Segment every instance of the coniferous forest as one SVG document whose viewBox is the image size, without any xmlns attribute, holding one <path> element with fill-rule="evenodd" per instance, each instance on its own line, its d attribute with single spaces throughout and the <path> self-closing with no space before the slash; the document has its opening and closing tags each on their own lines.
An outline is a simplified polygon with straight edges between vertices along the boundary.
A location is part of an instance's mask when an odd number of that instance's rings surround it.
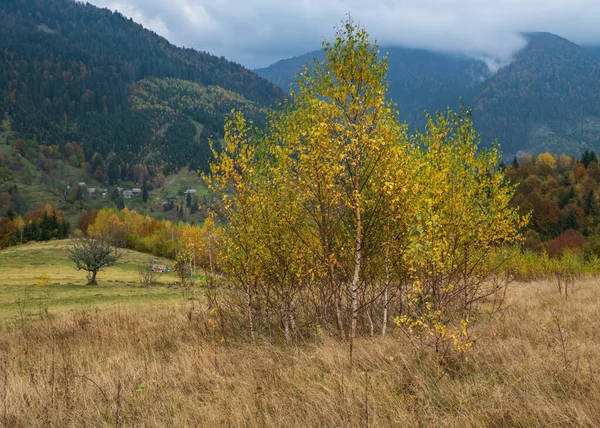
<svg viewBox="0 0 600 428">
<path fill-rule="evenodd" d="M 58 145 L 62 151 L 68 141 L 82 146 L 87 159 L 97 152 L 105 157 L 113 152 L 121 161 L 145 160 L 149 165 L 167 172 L 192 161 L 192 167 L 206 170 L 210 155 L 207 140 L 222 138 L 223 112 L 235 107 L 256 111 L 274 104 L 283 95 L 280 90 L 243 67 L 207 53 L 175 47 L 164 39 L 117 13 L 69 0 L 11 0 L 0 5 L 0 111 L 11 119 L 13 128 L 22 139 L 36 138 L 41 145 Z M 171 101 L 161 94 L 161 105 L 132 108 L 132 93 L 143 86 L 142 79 L 177 79 L 200 85 L 210 92 L 210 96 L 197 97 L 194 106 L 173 109 L 166 115 L 163 106 Z M 192 120 L 199 121 L 202 127 L 194 127 Z M 167 128 L 167 132 L 158 134 L 159 127 Z M 156 123 L 157 127 L 148 127 L 147 123 Z"/>
</svg>

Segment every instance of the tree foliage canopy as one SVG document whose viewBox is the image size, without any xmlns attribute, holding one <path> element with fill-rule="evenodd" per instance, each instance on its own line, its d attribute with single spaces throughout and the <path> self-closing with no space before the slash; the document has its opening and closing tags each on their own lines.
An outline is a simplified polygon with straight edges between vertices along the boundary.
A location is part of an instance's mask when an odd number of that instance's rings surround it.
<svg viewBox="0 0 600 428">
<path fill-rule="evenodd" d="M 389 308 L 412 327 L 426 325 L 424 314 L 434 314 L 440 327 L 463 315 L 477 300 L 497 290 L 483 287 L 495 268 L 487 263 L 488 257 L 520 239 L 520 230 L 529 220 L 509 204 L 515 188 L 506 185 L 503 171 L 496 167 L 499 160 L 497 148 L 482 151 L 468 111 L 458 114 L 449 111 L 429 119 L 426 132 L 409 136 L 392 104 L 386 100 L 386 60 L 379 57 L 377 44 L 371 43 L 365 30 L 348 21 L 339 28 L 335 42 L 324 44 L 325 60 L 300 74 L 291 102 L 271 117 L 266 133 L 255 133 L 242 114 L 234 112 L 226 126 L 224 152 L 215 154 L 216 162 L 212 165 L 211 188 L 220 192 L 223 211 L 228 221 L 224 241 L 224 268 L 243 293 L 250 334 L 266 322 L 265 313 L 277 313 L 287 337 L 301 313 L 307 317 L 303 321 L 324 326 L 335 325 L 341 337 L 353 339 L 364 328 L 375 329 L 374 313 L 383 314 L 379 325 L 385 335 Z"/>
<path fill-rule="evenodd" d="M 88 285 L 97 285 L 96 278 L 97 273 L 107 267 L 114 266 L 121 256 L 120 251 L 110 243 L 104 240 L 87 237 L 83 237 L 73 240 L 68 250 L 69 258 L 74 263 L 77 270 L 84 270 L 89 272 L 90 276 L 88 281 Z"/>
</svg>

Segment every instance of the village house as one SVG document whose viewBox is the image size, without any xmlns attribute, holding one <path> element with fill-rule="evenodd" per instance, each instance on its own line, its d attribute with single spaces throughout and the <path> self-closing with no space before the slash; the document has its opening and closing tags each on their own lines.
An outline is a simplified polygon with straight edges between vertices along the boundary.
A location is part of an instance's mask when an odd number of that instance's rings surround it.
<svg viewBox="0 0 600 428">
<path fill-rule="evenodd" d="M 96 189 L 94 188 L 88 188 L 87 191 L 88 195 L 93 197 L 96 196 Z"/>
<path fill-rule="evenodd" d="M 196 189 L 189 189 L 185 191 L 184 194 L 187 195 L 189 194 L 192 195 L 197 193 Z"/>
<path fill-rule="evenodd" d="M 162 273 L 166 273 L 170 271 L 166 265 L 154 264 L 151 269 L 153 272 Z"/>
<path fill-rule="evenodd" d="M 132 190 L 133 196 L 140 196 L 142 193 L 142 189 L 138 188 L 135 188 Z"/>
<path fill-rule="evenodd" d="M 133 195 L 133 192 L 130 190 L 124 190 L 123 193 L 123 197 L 126 199 L 131 199 Z"/>
<path fill-rule="evenodd" d="M 117 187 L 118 194 L 123 194 L 124 188 L 120 187 Z"/>
</svg>

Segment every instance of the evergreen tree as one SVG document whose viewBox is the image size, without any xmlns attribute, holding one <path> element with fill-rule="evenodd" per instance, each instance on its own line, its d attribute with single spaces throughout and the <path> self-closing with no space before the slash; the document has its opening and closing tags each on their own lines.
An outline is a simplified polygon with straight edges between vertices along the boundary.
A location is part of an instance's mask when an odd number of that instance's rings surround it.
<svg viewBox="0 0 600 428">
<path fill-rule="evenodd" d="M 41 236 L 41 233 L 39 225 L 36 221 L 31 221 L 25 226 L 24 230 L 23 237 L 24 242 L 35 241 L 39 241 Z"/>
<path fill-rule="evenodd" d="M 515 169 L 515 170 L 519 168 L 519 163 L 516 156 L 513 159 L 511 166 Z"/>
<path fill-rule="evenodd" d="M 573 211 L 570 211 L 565 221 L 565 230 L 574 229 L 575 231 L 578 227 L 577 217 Z"/>
<path fill-rule="evenodd" d="M 117 187 L 113 187 L 109 198 L 112 202 L 116 202 L 120 197 Z"/>
<path fill-rule="evenodd" d="M 116 207 L 120 210 L 124 209 L 125 207 L 125 205 L 123 197 L 120 194 L 115 202 Z"/>
<path fill-rule="evenodd" d="M 59 238 L 64 239 L 68 238 L 70 231 L 70 223 L 65 219 L 64 218 L 60 228 L 60 234 Z"/>
<path fill-rule="evenodd" d="M 596 161 L 597 159 L 595 152 L 592 150 L 585 150 L 582 156 L 581 161 L 584 165 L 587 168 L 592 161 Z"/>
<path fill-rule="evenodd" d="M 573 189 L 572 185 L 569 191 L 562 199 L 559 205 L 561 209 L 562 209 L 572 201 L 575 197 L 576 196 L 574 188 Z"/>
<path fill-rule="evenodd" d="M 590 189 L 587 194 L 585 202 L 584 209 L 586 215 L 592 215 L 594 216 L 598 214 L 598 202 L 595 193 L 592 189 Z"/>
</svg>

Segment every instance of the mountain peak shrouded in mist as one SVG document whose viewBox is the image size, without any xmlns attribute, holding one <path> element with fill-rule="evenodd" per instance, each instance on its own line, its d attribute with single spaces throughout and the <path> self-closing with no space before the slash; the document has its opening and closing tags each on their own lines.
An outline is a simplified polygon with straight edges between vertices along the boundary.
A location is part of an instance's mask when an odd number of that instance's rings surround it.
<svg viewBox="0 0 600 428">
<path fill-rule="evenodd" d="M 323 52 L 317 51 L 281 61 L 256 72 L 262 79 L 246 68 L 208 53 L 178 48 L 170 42 L 120 14 L 67 0 L 13 0 L 0 6 L 0 66 L 9 73 L 0 73 L 1 111 L 11 116 L 14 130 L 45 144 L 63 144 L 67 141 L 79 141 L 90 158 L 95 151 L 105 156 L 115 152 L 123 159 L 134 159 L 147 149 L 150 153 L 145 159 L 159 167 L 174 168 L 195 159 L 205 168 L 210 157 L 208 138 L 220 139 L 225 114 L 234 107 L 243 109 L 259 122 L 267 108 L 283 97 L 296 73 L 314 57 L 323 58 Z M 518 35 L 525 44 L 504 63 L 496 58 L 396 46 L 380 41 L 382 53 L 389 52 L 389 95 L 398 105 L 402 120 L 418 128 L 424 123 L 424 109 L 431 112 L 463 104 L 473 108 L 476 126 L 487 144 L 498 138 L 506 155 L 522 150 L 578 153 L 586 148 L 600 148 L 600 102 L 599 49 L 581 46 L 551 33 L 530 32 Z M 192 102 L 181 102 L 182 94 Z"/>
<path fill-rule="evenodd" d="M 383 46 L 380 51 L 389 53 L 389 95 L 398 105 L 402 119 L 418 127 L 424 123 L 423 110 L 431 112 L 449 107 L 457 108 L 460 101 L 473 108 L 476 126 L 486 143 L 498 139 L 507 156 L 523 149 L 536 153 L 543 151 L 578 153 L 587 148 L 599 148 L 600 141 L 600 49 L 592 47 L 584 48 L 564 38 L 548 32 L 523 33 L 526 44 L 508 62 L 490 64 L 490 60 L 417 49 Z M 294 73 L 300 70 L 305 62 L 315 56 L 323 58 L 319 52 L 312 53 L 278 62 L 266 68 L 255 70 L 258 74 L 283 88 L 293 81 Z"/>
<path fill-rule="evenodd" d="M 524 33 L 543 30 L 562 35 L 579 44 L 586 45 L 600 44 L 600 4 L 595 0 L 562 1 L 558 0 L 530 0 L 518 2 L 511 0 L 482 1 L 478 0 L 339 0 L 331 3 L 318 0 L 288 1 L 264 0 L 180 0 L 169 2 L 158 0 L 91 0 L 96 5 L 116 9 L 179 45 L 189 46 L 229 58 L 253 68 L 264 67 L 280 58 L 288 58 L 314 49 L 324 39 L 334 38 L 333 26 L 349 14 L 355 21 L 366 27 L 372 37 L 377 38 L 382 45 L 407 47 L 462 54 L 484 59 L 491 64 L 504 64 L 526 44 Z"/>
</svg>

